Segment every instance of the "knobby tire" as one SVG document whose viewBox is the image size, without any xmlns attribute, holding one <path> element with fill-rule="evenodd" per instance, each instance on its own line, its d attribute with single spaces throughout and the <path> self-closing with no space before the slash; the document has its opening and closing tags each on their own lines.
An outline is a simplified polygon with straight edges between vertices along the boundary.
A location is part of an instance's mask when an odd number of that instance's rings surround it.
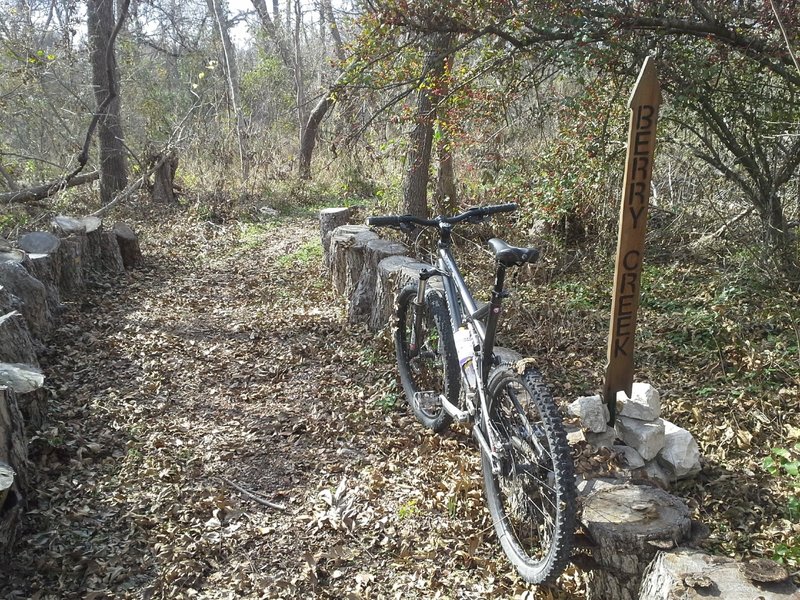
<svg viewBox="0 0 800 600">
<path fill-rule="evenodd" d="M 423 331 L 419 337 L 421 344 L 418 349 L 413 349 L 411 337 L 418 284 L 410 284 L 403 288 L 398 296 L 396 309 L 397 323 L 394 335 L 398 369 L 405 396 L 415 415 L 422 425 L 436 432 L 441 432 L 451 424 L 452 419 L 442 406 L 438 395 L 443 394 L 452 404 L 457 405 L 460 391 L 460 374 L 446 303 L 440 292 L 430 289 L 426 292 L 423 306 L 417 307 L 423 311 L 421 322 Z"/>
<path fill-rule="evenodd" d="M 520 376 L 509 367 L 499 367 L 490 374 L 487 389 L 489 397 L 489 422 L 503 445 L 500 474 L 492 473 L 491 459 L 482 452 L 482 464 L 487 501 L 497 535 L 505 552 L 523 579 L 532 584 L 552 585 L 569 562 L 576 519 L 576 496 L 573 464 L 563 425 L 549 390 L 537 370 L 529 369 Z M 525 418 L 521 416 L 520 409 L 524 410 Z"/>
</svg>

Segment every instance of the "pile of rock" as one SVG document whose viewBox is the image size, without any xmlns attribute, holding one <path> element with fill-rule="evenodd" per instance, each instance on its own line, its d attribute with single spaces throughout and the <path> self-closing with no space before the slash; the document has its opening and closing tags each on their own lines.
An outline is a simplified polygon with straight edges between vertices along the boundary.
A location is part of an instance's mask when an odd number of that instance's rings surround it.
<svg viewBox="0 0 800 600">
<path fill-rule="evenodd" d="M 660 417 L 661 409 L 659 393 L 651 384 L 634 382 L 630 399 L 624 392 L 619 392 L 617 399 L 618 416 L 615 428 L 607 425 L 609 418 L 607 409 L 600 396 L 587 396 L 578 398 L 568 408 L 570 414 L 578 417 L 583 431 L 578 434 L 594 447 L 610 447 L 621 456 L 631 478 L 650 479 L 658 482 L 667 489 L 672 482 L 695 475 L 701 470 L 700 455 L 698 444 L 690 432 Z"/>
</svg>

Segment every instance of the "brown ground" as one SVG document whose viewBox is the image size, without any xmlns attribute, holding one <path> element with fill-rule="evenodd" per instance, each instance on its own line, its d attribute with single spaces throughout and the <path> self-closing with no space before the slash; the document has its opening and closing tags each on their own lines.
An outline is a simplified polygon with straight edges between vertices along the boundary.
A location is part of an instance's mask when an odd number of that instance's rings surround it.
<svg viewBox="0 0 800 600">
<path fill-rule="evenodd" d="M 50 423 L 31 442 L 36 465 L 36 488 L 13 561 L 0 575 L 0 597 L 7 598 L 583 598 L 581 577 L 570 571 L 557 592 L 537 590 L 523 584 L 510 568 L 495 539 L 483 501 L 476 449 L 464 431 L 436 437 L 421 430 L 400 401 L 388 339 L 345 324 L 343 301 L 331 292 L 318 255 L 310 251 L 319 236 L 313 216 L 281 220 L 279 225 L 254 232 L 234 223 L 220 225 L 171 214 L 162 226 L 138 224 L 148 265 L 124 279 L 98 281 L 81 300 L 70 304 L 43 364 L 52 394 Z M 237 485 L 285 509 L 266 507 L 236 489 Z"/>
</svg>

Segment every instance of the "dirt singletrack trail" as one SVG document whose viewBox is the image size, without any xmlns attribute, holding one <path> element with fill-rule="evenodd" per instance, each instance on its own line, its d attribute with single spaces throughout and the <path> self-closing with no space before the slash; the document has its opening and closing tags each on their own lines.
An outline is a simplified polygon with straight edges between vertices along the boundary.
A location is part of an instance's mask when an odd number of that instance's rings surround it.
<svg viewBox="0 0 800 600">
<path fill-rule="evenodd" d="M 12 562 L 0 571 L 0 598 L 117 598 L 579 598 L 580 578 L 568 572 L 559 591 L 536 590 L 519 581 L 502 554 L 483 503 L 477 451 L 464 430 L 437 436 L 425 432 L 410 416 L 399 394 L 389 336 L 346 325 L 343 299 L 334 296 L 320 257 L 315 215 L 277 219 L 256 228 L 236 222 L 216 224 L 174 213 L 160 225 L 137 223 L 147 265 L 126 277 L 96 282 L 82 299 L 69 305 L 43 363 L 51 394 L 49 423 L 32 440 L 36 488 Z"/>
</svg>

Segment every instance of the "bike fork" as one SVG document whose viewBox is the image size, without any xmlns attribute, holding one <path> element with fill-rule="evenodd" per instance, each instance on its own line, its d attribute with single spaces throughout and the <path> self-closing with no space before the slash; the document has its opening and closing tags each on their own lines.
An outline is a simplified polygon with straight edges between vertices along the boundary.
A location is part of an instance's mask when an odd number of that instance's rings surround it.
<svg viewBox="0 0 800 600">
<path fill-rule="evenodd" d="M 413 302 L 413 312 L 412 327 L 409 338 L 409 351 L 411 356 L 416 355 L 421 345 L 422 341 L 420 337 L 422 330 L 422 321 L 424 313 L 423 309 L 427 280 L 420 278 L 418 286 L 417 295 Z"/>
</svg>

